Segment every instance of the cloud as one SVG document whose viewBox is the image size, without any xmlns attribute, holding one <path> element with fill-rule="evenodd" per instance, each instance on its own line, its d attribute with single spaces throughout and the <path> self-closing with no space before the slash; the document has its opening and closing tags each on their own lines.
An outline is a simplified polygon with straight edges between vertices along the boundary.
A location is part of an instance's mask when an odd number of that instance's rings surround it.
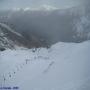
<svg viewBox="0 0 90 90">
<path fill-rule="evenodd" d="M 5 8 L 3 9 L 7 8 L 5 9 L 12 8 L 19 8 L 32 7 L 36 8 L 42 5 L 48 5 L 57 7 L 61 8 L 70 7 L 75 5 L 81 2 L 83 0 L 0 0 L 0 8 Z"/>
</svg>

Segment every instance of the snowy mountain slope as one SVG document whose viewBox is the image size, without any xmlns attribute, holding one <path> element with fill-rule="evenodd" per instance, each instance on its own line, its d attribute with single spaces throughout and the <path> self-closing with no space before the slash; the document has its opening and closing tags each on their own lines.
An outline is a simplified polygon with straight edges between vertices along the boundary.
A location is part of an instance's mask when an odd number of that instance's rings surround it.
<svg viewBox="0 0 90 90">
<path fill-rule="evenodd" d="M 6 48 L 4 49 L 8 48 L 13 49 L 16 47 L 26 47 L 30 48 L 31 46 L 30 42 L 27 40 L 20 34 L 16 32 L 7 25 L 3 23 L 0 23 L 0 47 L 2 48 Z"/>
<path fill-rule="evenodd" d="M 81 16 L 79 19 L 73 20 L 75 21 L 74 24 L 74 31 L 76 31 L 75 37 L 77 37 L 81 39 L 82 40 L 86 40 L 90 39 L 90 20 L 88 15 L 83 15 L 85 16 Z"/>
<path fill-rule="evenodd" d="M 37 49 L 34 53 L 34 49 L 26 50 L 25 49 L 21 50 L 7 50 L 3 52 L 0 52 L 0 85 L 3 86 L 7 86 L 5 87 L 11 86 L 9 87 L 18 86 L 19 88 L 19 90 L 89 90 L 90 88 L 90 68 L 89 70 L 90 64 L 90 41 L 86 41 L 88 42 L 78 43 L 79 44 L 73 43 L 63 43 L 61 42 L 54 45 L 49 49 L 41 48 Z"/>
<path fill-rule="evenodd" d="M 7 25 L 3 23 L 0 23 L 0 26 L 7 29 L 8 30 L 4 30 L 3 28 L 3 32 L 9 32 L 17 35 L 18 36 L 22 37 L 22 35 L 14 31 Z"/>
</svg>

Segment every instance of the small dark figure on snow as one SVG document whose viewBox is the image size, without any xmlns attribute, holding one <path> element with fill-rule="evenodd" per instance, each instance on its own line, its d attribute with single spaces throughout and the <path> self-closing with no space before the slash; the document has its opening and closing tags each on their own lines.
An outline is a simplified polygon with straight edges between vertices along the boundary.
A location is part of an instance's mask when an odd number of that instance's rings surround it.
<svg viewBox="0 0 90 90">
<path fill-rule="evenodd" d="M 4 83 L 6 80 L 6 79 L 4 75 L 3 76 Z"/>
<path fill-rule="evenodd" d="M 29 60 L 30 61 L 29 59 L 28 59 L 25 60 L 26 62 L 27 65 Z"/>
</svg>

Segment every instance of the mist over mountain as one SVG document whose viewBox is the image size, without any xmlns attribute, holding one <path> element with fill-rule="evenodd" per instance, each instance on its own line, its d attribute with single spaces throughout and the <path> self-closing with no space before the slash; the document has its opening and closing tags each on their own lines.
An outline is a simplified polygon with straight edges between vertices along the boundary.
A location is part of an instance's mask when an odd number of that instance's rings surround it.
<svg viewBox="0 0 90 90">
<path fill-rule="evenodd" d="M 15 49 L 19 47 L 23 48 L 21 47 L 28 48 L 41 47 L 42 46 L 43 47 L 46 45 L 41 44 L 38 39 L 38 36 L 37 38 L 33 36 L 35 35 L 31 35 L 34 37 L 30 40 L 32 41 L 26 39 L 23 34 L 21 34 L 15 31 L 7 25 L 3 23 L 0 23 L 0 51 L 2 51 L 8 49 Z"/>
<path fill-rule="evenodd" d="M 30 45 L 28 44 L 31 44 L 26 41 L 28 40 L 25 40 L 23 36 L 20 34 L 11 29 L 10 27 L 2 23 L 0 23 L 0 50 L 11 49 L 15 49 L 17 47 L 29 47 Z"/>
<path fill-rule="evenodd" d="M 45 6 L 41 8 L 35 9 L 37 8 L 19 8 L 8 10 L 1 10 L 0 13 L 0 22 L 5 24 L 9 26 L 9 27 L 13 29 L 13 31 L 20 33 L 25 39 L 31 43 L 32 43 L 31 46 L 39 47 L 42 46 L 46 46 L 51 45 L 60 41 L 65 42 L 74 42 L 76 43 L 85 41 L 90 39 L 90 20 L 89 15 L 90 17 L 89 7 L 86 3 L 83 7 L 83 5 L 75 7 L 64 9 L 55 8 L 50 6 Z"/>
<path fill-rule="evenodd" d="M 6 9 L 19 8 L 27 8 L 25 7 L 37 8 L 44 5 L 48 5 L 56 7 L 61 9 L 62 8 L 68 8 L 69 6 L 69 8 L 77 5 L 83 2 L 83 0 L 0 0 L 0 9 Z"/>
</svg>

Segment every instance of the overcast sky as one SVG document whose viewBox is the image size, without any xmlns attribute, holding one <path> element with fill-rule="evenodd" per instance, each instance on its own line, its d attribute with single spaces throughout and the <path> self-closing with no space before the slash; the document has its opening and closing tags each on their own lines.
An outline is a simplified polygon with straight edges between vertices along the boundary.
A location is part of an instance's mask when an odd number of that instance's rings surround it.
<svg viewBox="0 0 90 90">
<path fill-rule="evenodd" d="M 82 3 L 83 0 L 0 0 L 0 9 L 4 9 L 13 8 L 19 8 L 30 7 L 34 7 L 34 8 L 44 5 L 48 5 L 53 6 L 58 8 L 62 8 L 74 6 L 80 3 Z"/>
</svg>

